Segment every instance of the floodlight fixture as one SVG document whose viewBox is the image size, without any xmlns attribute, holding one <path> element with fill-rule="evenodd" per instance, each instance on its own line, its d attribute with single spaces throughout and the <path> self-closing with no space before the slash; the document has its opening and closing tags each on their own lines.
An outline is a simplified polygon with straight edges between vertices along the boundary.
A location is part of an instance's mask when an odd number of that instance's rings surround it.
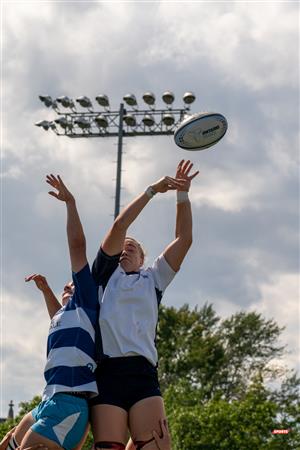
<svg viewBox="0 0 300 450">
<path fill-rule="evenodd" d="M 59 104 L 60 102 L 62 106 L 66 108 L 70 108 L 75 109 L 75 105 L 73 99 L 71 99 L 67 96 L 61 96 L 56 99 L 56 100 Z"/>
<path fill-rule="evenodd" d="M 172 135 L 177 127 L 186 117 L 190 117 L 190 104 L 194 102 L 196 98 L 192 92 L 188 91 L 183 94 L 183 104 L 179 107 L 174 107 L 175 97 L 174 92 L 168 91 L 161 92 L 163 105 L 156 107 L 156 95 L 151 91 L 144 91 L 140 96 L 144 106 L 138 106 L 136 95 L 128 92 L 120 103 L 119 110 L 112 109 L 108 96 L 100 92 L 93 100 L 85 96 L 71 98 L 63 96 L 54 99 L 49 96 L 39 96 L 40 100 L 48 107 L 52 108 L 57 114 L 56 120 L 51 121 L 43 120 L 34 124 L 46 130 L 52 129 L 57 136 L 66 136 L 72 138 L 118 137 L 117 165 L 114 218 L 118 216 L 120 209 L 123 141 L 125 137 Z M 72 110 L 63 110 L 69 108 Z"/>
<path fill-rule="evenodd" d="M 55 123 L 59 124 L 63 129 L 71 129 L 73 126 L 73 122 L 69 121 L 66 117 L 60 117 L 57 119 L 55 119 Z"/>
<path fill-rule="evenodd" d="M 39 98 L 45 105 L 47 107 L 51 107 L 51 106 L 55 107 L 57 106 L 55 101 L 53 101 L 51 96 L 44 96 L 40 95 Z"/>
<path fill-rule="evenodd" d="M 98 127 L 101 128 L 107 128 L 108 126 L 108 121 L 106 117 L 102 115 L 98 115 L 95 119 L 95 121 Z"/>
<path fill-rule="evenodd" d="M 143 122 L 145 126 L 150 127 L 152 127 L 155 123 L 155 122 L 152 115 L 145 115 L 142 120 L 142 122 Z"/>
<path fill-rule="evenodd" d="M 45 130 L 47 131 L 49 128 L 54 129 L 56 128 L 54 123 L 52 121 L 42 120 L 40 121 L 35 123 L 36 126 L 41 127 Z"/>
<path fill-rule="evenodd" d="M 151 92 L 147 92 L 143 95 L 142 99 L 143 97 L 144 102 L 150 106 L 151 106 L 155 104 L 155 95 Z"/>
<path fill-rule="evenodd" d="M 186 92 L 183 96 L 183 99 L 184 103 L 188 104 L 188 105 L 194 102 L 196 98 L 197 97 L 193 94 L 195 93 L 190 92 Z"/>
<path fill-rule="evenodd" d="M 104 107 L 107 108 L 109 107 L 109 101 L 108 96 L 104 94 L 101 94 L 99 95 L 95 98 L 96 100 L 99 104 L 99 105 Z"/>
<path fill-rule="evenodd" d="M 164 102 L 168 105 L 170 105 L 174 102 L 175 98 L 174 94 L 170 91 L 167 91 L 163 93 L 162 98 Z"/>
<path fill-rule="evenodd" d="M 130 114 L 126 114 L 123 118 L 125 123 L 127 123 L 125 124 L 131 127 L 135 127 L 136 125 L 136 120 L 135 116 L 134 116 Z"/>
<path fill-rule="evenodd" d="M 163 123 L 167 126 L 172 126 L 174 124 L 175 120 L 174 115 L 171 113 L 164 113 L 162 119 Z"/>
<path fill-rule="evenodd" d="M 136 106 L 137 104 L 136 98 L 134 94 L 126 94 L 123 98 L 124 101 L 130 106 Z"/>
<path fill-rule="evenodd" d="M 74 120 L 74 123 L 78 125 L 82 130 L 90 128 L 91 125 L 89 119 L 85 117 L 79 117 Z"/>
<path fill-rule="evenodd" d="M 81 96 L 76 99 L 76 100 L 82 107 L 87 108 L 92 108 L 92 104 L 90 99 L 88 97 L 84 96 Z"/>
</svg>

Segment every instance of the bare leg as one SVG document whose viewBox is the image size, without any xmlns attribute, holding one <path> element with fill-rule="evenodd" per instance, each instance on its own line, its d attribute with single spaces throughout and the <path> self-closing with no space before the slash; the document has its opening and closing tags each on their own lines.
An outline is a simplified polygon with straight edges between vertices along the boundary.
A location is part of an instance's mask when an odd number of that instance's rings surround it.
<svg viewBox="0 0 300 450">
<path fill-rule="evenodd" d="M 30 429 L 25 435 L 20 446 L 20 450 L 23 450 L 29 447 L 33 446 L 37 444 L 42 444 L 50 450 L 63 450 L 63 448 L 53 441 L 35 432 Z"/>
<path fill-rule="evenodd" d="M 17 426 L 14 432 L 14 437 L 18 444 L 20 445 L 25 435 L 30 428 L 35 422 L 32 416 L 31 412 L 28 412 L 22 419 Z"/>
<path fill-rule="evenodd" d="M 156 396 L 154 397 L 150 397 L 142 400 L 133 405 L 129 412 L 129 427 L 131 436 L 133 441 L 147 441 L 153 438 L 153 431 L 155 430 L 159 435 L 161 434 L 160 419 L 165 419 L 166 417 L 164 405 L 162 397 Z M 154 440 L 144 446 L 142 450 L 159 450 Z"/>
<path fill-rule="evenodd" d="M 127 412 L 123 409 L 117 406 L 102 404 L 104 405 L 96 405 L 91 408 L 91 425 L 95 443 L 104 441 L 111 442 L 117 442 L 125 445 L 127 441 L 128 432 L 127 431 L 128 425 L 127 427 L 128 416 Z"/>
</svg>

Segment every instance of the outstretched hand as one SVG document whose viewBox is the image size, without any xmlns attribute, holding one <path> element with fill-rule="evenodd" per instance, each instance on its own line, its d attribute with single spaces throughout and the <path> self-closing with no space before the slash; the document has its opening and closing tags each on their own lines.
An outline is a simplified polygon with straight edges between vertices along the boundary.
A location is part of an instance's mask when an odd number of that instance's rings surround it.
<svg viewBox="0 0 300 450">
<path fill-rule="evenodd" d="M 154 189 L 156 193 L 164 193 L 170 190 L 174 190 L 178 189 L 179 190 L 184 184 L 184 180 L 170 177 L 169 176 L 165 176 L 155 183 L 151 185 L 153 189 Z"/>
<path fill-rule="evenodd" d="M 153 434 L 153 436 L 155 440 L 156 444 L 159 449 L 160 450 L 171 450 L 171 440 L 168 428 L 167 422 L 165 419 L 163 420 L 160 419 L 161 436 L 159 436 L 157 432 L 154 429 Z"/>
<path fill-rule="evenodd" d="M 42 291 L 43 292 L 49 287 L 48 284 L 48 283 L 45 277 L 39 274 L 33 274 L 25 278 L 25 282 L 34 281 L 38 289 Z"/>
<path fill-rule="evenodd" d="M 181 191 L 187 191 L 188 193 L 191 183 L 191 182 L 199 173 L 199 171 L 194 172 L 191 176 L 189 174 L 194 164 L 190 162 L 190 160 L 184 161 L 186 160 L 181 160 L 177 167 L 176 174 L 176 179 L 179 179 L 185 182 L 176 190 Z"/>
<path fill-rule="evenodd" d="M 53 191 L 49 191 L 48 193 L 53 196 L 59 200 L 66 202 L 66 203 L 74 200 L 74 198 L 70 191 L 67 188 L 58 174 L 57 177 L 52 174 L 46 176 L 46 182 L 51 185 L 51 186 L 57 190 L 57 192 Z"/>
</svg>

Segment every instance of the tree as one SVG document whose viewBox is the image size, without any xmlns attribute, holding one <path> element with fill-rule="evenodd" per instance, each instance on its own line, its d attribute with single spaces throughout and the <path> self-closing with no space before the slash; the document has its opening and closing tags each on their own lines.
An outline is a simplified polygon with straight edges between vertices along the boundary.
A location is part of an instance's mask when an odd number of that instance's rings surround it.
<svg viewBox="0 0 300 450">
<path fill-rule="evenodd" d="M 248 313 L 240 312 L 223 321 L 216 314 L 211 305 L 205 305 L 200 309 L 190 310 L 187 304 L 179 309 L 161 307 L 157 338 L 157 342 L 159 357 L 159 371 L 161 383 L 163 389 L 183 378 L 198 386 L 203 392 L 204 399 L 208 399 L 217 393 L 226 399 L 237 398 L 243 393 L 249 379 L 259 371 L 274 375 L 274 369 L 269 369 L 269 363 L 283 354 L 284 348 L 276 343 L 282 330 L 273 320 L 266 320 L 260 314 L 253 312 Z"/>
<path fill-rule="evenodd" d="M 211 305 L 206 305 L 198 311 L 196 308 L 190 312 L 188 305 L 185 305 L 178 310 L 172 307 L 169 308 L 162 306 L 160 312 L 160 318 L 158 326 L 157 341 L 159 360 L 159 372 L 162 389 L 184 378 L 197 385 L 205 392 L 205 396 L 210 396 L 212 387 L 218 384 L 215 378 L 219 373 L 224 364 L 225 354 L 220 334 L 217 329 L 219 319 L 213 310 Z"/>
<path fill-rule="evenodd" d="M 160 361 L 159 368 L 173 442 L 173 450 L 213 450 L 217 449 L 240 450 L 259 450 L 300 449 L 300 412 L 299 389 L 300 381 L 294 371 L 290 372 L 271 363 L 283 355 L 286 349 L 278 344 L 278 338 L 282 330 L 273 320 L 266 320 L 260 314 L 240 312 L 223 321 L 219 319 L 209 304 L 200 309 L 190 310 L 186 305 L 179 309 L 162 307 L 157 339 Z M 272 429 L 291 429 L 289 435 L 272 435 Z M 277 383 L 277 389 L 271 389 L 270 380 Z"/>
</svg>

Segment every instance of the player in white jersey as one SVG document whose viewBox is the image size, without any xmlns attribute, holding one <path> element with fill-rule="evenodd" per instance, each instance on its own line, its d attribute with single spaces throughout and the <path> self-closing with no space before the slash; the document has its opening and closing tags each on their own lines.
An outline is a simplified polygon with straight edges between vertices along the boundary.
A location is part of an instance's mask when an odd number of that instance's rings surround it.
<svg viewBox="0 0 300 450">
<path fill-rule="evenodd" d="M 124 209 L 115 220 L 113 225 L 105 237 L 93 265 L 93 275 L 99 287 L 100 311 L 100 325 L 102 338 L 103 352 L 106 357 L 101 364 L 97 377 L 99 394 L 91 403 L 91 421 L 96 450 L 108 449 L 125 450 L 128 426 L 136 449 L 155 450 L 159 449 L 152 431 L 161 434 L 160 421 L 165 419 L 165 412 L 157 375 L 157 354 L 155 342 L 159 303 L 166 288 L 180 268 L 182 262 L 192 243 L 192 213 L 188 193 L 192 179 L 199 173 L 190 174 L 193 164 L 183 160 L 178 165 L 175 178 L 165 177 L 150 186 Z M 127 236 L 127 230 L 155 194 L 167 192 L 169 190 L 177 190 L 177 204 L 175 238 L 155 261 L 153 265 L 143 269 L 144 255 L 141 246 L 136 240 Z M 153 234 L 158 232 L 160 218 L 156 217 L 153 223 Z"/>
</svg>

